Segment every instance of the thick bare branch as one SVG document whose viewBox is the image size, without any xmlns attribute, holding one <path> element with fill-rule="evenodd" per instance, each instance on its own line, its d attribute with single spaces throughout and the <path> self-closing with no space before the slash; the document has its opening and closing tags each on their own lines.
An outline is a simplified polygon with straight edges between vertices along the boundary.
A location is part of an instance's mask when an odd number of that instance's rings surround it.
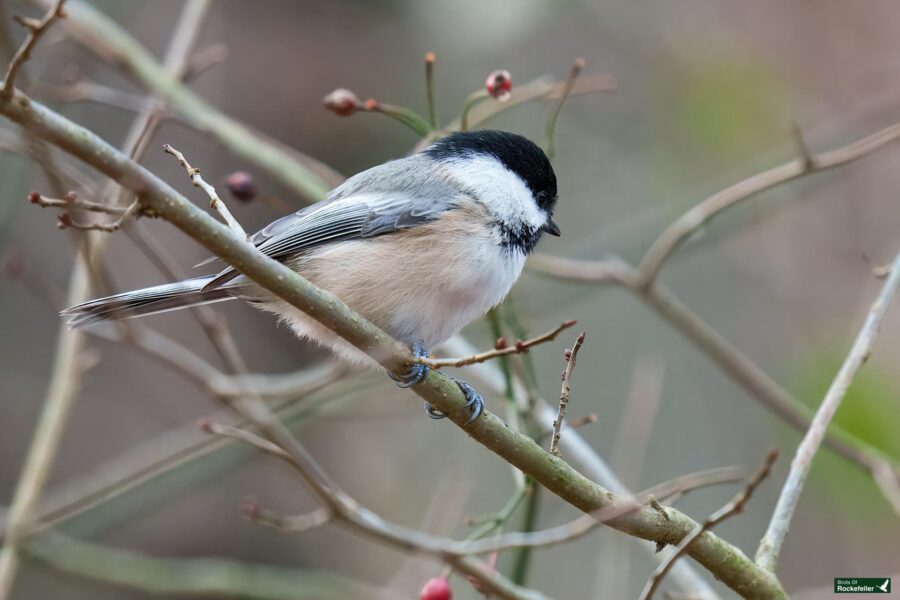
<svg viewBox="0 0 900 600">
<path fill-rule="evenodd" d="M 725 520 L 737 514 L 741 513 L 756 489 L 767 476 L 778 455 L 777 449 L 771 449 L 767 455 L 762 465 L 748 480 L 742 490 L 725 505 L 708 517 L 688 535 L 684 537 L 666 561 L 658 566 L 648 581 L 641 595 L 639 600 L 650 600 L 674 564 L 700 536 Z"/>
<path fill-rule="evenodd" d="M 380 362 L 389 371 L 399 376 L 407 370 L 412 358 L 407 348 L 351 310 L 332 294 L 319 289 L 285 266 L 265 256 L 188 201 L 170 186 L 114 149 L 95 135 L 17 92 L 11 102 L 0 102 L 0 113 L 23 126 L 35 135 L 74 155 L 138 194 L 142 203 L 256 282 L 278 295 Z M 508 428 L 499 418 L 487 411 L 478 419 L 469 424 L 465 399 L 456 383 L 433 369 L 426 380 L 411 389 L 446 415 L 476 440 L 585 513 L 620 504 L 623 500 L 584 477 L 565 462 L 543 450 L 531 439 Z M 689 549 L 690 554 L 736 591 L 748 598 L 784 598 L 784 591 L 774 576 L 759 569 L 737 549 L 708 533 Z M 676 543 L 694 527 L 694 521 L 677 511 L 669 510 L 665 520 L 652 508 L 644 508 L 610 522 L 610 526 L 635 536 L 667 544 Z M 304 453 L 293 438 L 267 411 L 255 404 L 243 407 L 246 414 L 266 437 L 294 456 Z M 470 571 L 479 567 L 468 565 Z"/>
</svg>

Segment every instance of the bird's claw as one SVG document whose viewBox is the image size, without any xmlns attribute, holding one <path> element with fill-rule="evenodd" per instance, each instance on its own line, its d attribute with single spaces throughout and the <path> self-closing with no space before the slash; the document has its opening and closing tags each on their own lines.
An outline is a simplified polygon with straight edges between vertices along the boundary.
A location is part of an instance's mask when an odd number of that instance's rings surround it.
<svg viewBox="0 0 900 600">
<path fill-rule="evenodd" d="M 430 357 L 422 341 L 416 341 L 410 345 L 411 352 L 416 360 L 401 378 L 390 373 L 389 377 L 401 388 L 407 388 L 423 381 L 428 375 L 430 368 L 418 360 Z M 465 382 L 450 376 L 460 389 L 466 398 L 466 407 L 470 409 L 471 415 L 465 424 L 473 422 L 484 410 L 484 401 L 481 395 L 471 386 Z M 447 414 L 435 408 L 430 403 L 424 402 L 424 408 L 427 416 L 432 419 L 440 419 L 447 418 Z"/>
<path fill-rule="evenodd" d="M 414 362 L 401 378 L 389 373 L 389 377 L 401 388 L 407 388 L 424 380 L 427 376 L 430 370 L 428 366 L 420 362 Z M 410 349 L 415 359 L 429 358 L 429 354 L 425 348 L 424 343 L 420 341 L 416 341 L 411 345 Z"/>
<path fill-rule="evenodd" d="M 458 386 L 466 398 L 466 402 L 465 406 L 470 409 L 471 414 L 466 423 L 467 425 L 477 419 L 484 410 L 484 401 L 482 397 L 472 386 L 465 382 L 450 376 Z M 447 414 L 435 408 L 429 403 L 425 401 L 424 406 L 426 414 L 429 418 L 436 419 L 442 419 L 447 417 Z"/>
</svg>

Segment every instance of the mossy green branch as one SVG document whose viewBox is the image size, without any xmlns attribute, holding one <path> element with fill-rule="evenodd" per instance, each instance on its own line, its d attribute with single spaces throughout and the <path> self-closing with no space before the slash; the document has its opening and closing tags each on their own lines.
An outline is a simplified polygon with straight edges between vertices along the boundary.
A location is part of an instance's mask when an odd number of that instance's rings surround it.
<svg viewBox="0 0 900 600">
<path fill-rule="evenodd" d="M 0 102 L 0 113 L 23 127 L 33 135 L 62 149 L 116 181 L 139 198 L 145 211 L 166 219 L 196 241 L 255 281 L 306 313 L 375 359 L 390 372 L 401 375 L 413 361 L 408 349 L 348 307 L 332 294 L 320 289 L 282 264 L 267 257 L 182 196 L 169 185 L 89 131 L 17 92 L 9 101 Z M 632 510 L 608 522 L 611 527 L 648 541 L 675 544 L 696 526 L 693 520 L 672 508 L 664 514 L 650 507 L 633 507 L 628 499 L 619 497 L 589 480 L 561 459 L 548 453 L 530 438 L 511 429 L 499 418 L 487 411 L 474 422 L 467 424 L 469 414 L 462 393 L 454 381 L 437 371 L 432 371 L 427 379 L 410 389 L 445 413 L 469 435 L 569 503 L 583 511 L 614 510 L 629 506 Z M 708 532 L 698 539 L 688 553 L 727 585 L 746 598 L 772 599 L 787 598 L 776 576 L 759 568 L 739 550 Z"/>
<path fill-rule="evenodd" d="M 161 594 L 183 594 L 263 600 L 338 600 L 353 598 L 373 597 L 378 591 L 375 586 L 327 571 L 285 568 L 218 558 L 161 558 L 134 551 L 118 549 L 103 545 L 78 541 L 56 532 L 47 532 L 29 541 L 22 549 L 26 554 L 58 570 L 147 592 Z"/>
</svg>

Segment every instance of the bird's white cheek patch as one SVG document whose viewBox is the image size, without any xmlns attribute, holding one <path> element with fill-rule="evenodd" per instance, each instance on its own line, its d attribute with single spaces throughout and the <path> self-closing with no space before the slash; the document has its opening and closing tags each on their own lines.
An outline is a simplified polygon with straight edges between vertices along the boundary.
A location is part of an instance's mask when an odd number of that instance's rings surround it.
<svg viewBox="0 0 900 600">
<path fill-rule="evenodd" d="M 477 193 L 494 218 L 510 224 L 526 224 L 536 229 L 542 227 L 546 219 L 537 206 L 530 190 L 522 179 L 493 157 L 485 156 L 477 156 L 461 159 L 448 160 L 444 165 L 449 174 Z"/>
</svg>

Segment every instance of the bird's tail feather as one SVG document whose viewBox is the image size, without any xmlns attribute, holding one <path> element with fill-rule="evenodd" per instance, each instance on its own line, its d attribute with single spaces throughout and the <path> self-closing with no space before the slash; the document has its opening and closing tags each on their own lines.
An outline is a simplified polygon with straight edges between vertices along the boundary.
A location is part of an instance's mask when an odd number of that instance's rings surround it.
<svg viewBox="0 0 900 600">
<path fill-rule="evenodd" d="M 203 293 L 202 288 L 213 279 L 211 275 L 122 293 L 93 300 L 65 309 L 61 314 L 68 318 L 69 327 L 76 328 L 107 320 L 118 320 L 163 312 L 232 299 L 233 288 L 218 288 Z"/>
</svg>

